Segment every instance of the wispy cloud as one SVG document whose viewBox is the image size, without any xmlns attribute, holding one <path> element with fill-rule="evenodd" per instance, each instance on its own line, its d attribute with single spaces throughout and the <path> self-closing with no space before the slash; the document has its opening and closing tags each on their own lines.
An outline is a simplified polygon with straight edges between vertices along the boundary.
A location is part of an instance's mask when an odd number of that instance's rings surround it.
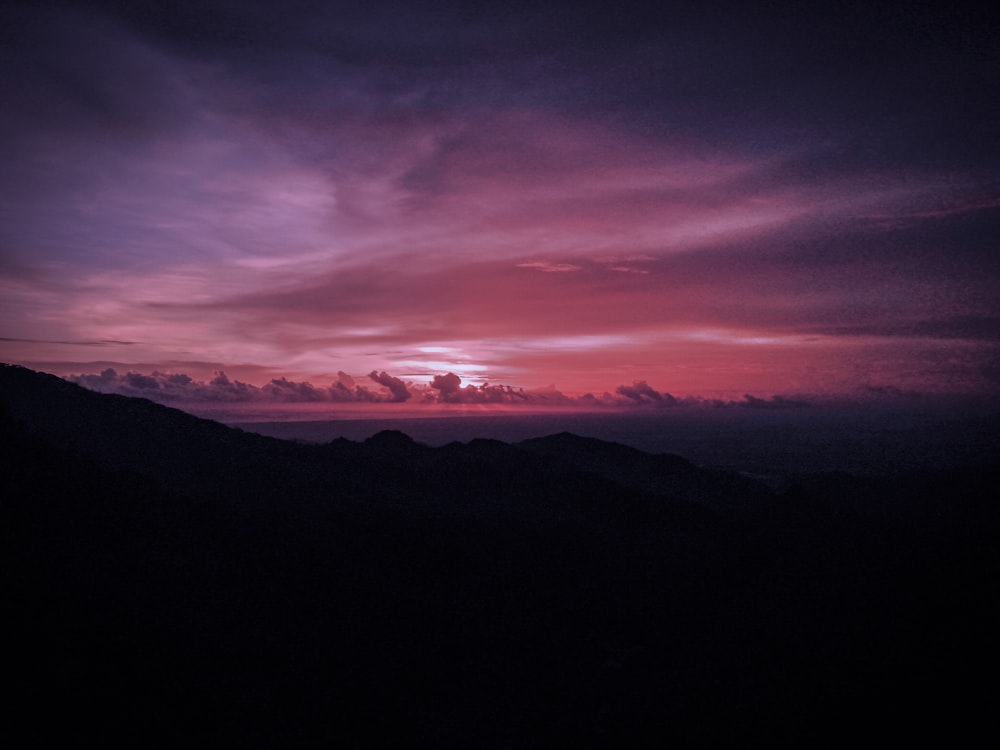
<svg viewBox="0 0 1000 750">
<path fill-rule="evenodd" d="M 527 268 L 547 273 L 563 273 L 577 271 L 581 270 L 581 266 L 568 263 L 557 263 L 546 261 L 534 261 L 530 262 L 517 263 L 516 266 L 520 268 Z"/>
</svg>

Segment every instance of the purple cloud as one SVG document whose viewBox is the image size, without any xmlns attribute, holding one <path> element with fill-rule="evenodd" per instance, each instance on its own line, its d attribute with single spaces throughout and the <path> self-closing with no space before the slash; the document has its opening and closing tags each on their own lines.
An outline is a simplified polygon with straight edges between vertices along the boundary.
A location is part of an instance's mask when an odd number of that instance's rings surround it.
<svg viewBox="0 0 1000 750">
<path fill-rule="evenodd" d="M 373 371 L 367 376 L 373 381 L 388 388 L 392 395 L 391 400 L 395 402 L 403 402 L 409 400 L 412 396 L 405 383 L 400 379 L 390 375 L 384 371 L 380 373 Z"/>
<path fill-rule="evenodd" d="M 652 388 L 644 381 L 636 381 L 630 386 L 621 385 L 616 389 L 616 393 L 639 404 L 648 404 L 650 403 L 663 406 L 673 406 L 678 403 L 677 399 L 669 393 L 662 393 Z"/>
</svg>

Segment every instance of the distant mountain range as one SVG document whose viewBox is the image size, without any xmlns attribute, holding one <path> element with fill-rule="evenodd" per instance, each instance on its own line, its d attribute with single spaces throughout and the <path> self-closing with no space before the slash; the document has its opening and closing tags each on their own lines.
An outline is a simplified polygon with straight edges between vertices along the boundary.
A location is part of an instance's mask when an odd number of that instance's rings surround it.
<svg viewBox="0 0 1000 750">
<path fill-rule="evenodd" d="M 563 433 L 511 444 L 486 439 L 429 448 L 391 430 L 362 442 L 294 443 L 247 433 L 143 400 L 94 393 L 49 375 L 0 365 L 4 598 L 12 631 L 8 682 L 18 693 L 5 723 L 19 747 L 49 745 L 67 732 L 107 744 L 380 747 L 607 747 L 828 744 L 867 738 L 885 742 L 917 737 L 959 742 L 990 726 L 995 696 L 977 686 L 995 678 L 1000 617 L 1000 515 L 993 497 L 1000 473 L 997 464 L 881 478 L 815 474 L 780 494 L 740 474 L 699 468 L 685 459 Z"/>
</svg>

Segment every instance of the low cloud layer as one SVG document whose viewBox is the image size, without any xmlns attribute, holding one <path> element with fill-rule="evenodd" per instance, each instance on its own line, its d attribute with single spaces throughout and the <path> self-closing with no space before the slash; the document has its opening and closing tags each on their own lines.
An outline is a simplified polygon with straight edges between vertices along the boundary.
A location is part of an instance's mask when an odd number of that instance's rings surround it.
<svg viewBox="0 0 1000 750">
<path fill-rule="evenodd" d="M 363 403 L 367 404 L 411 402 L 424 405 L 444 404 L 495 405 L 530 408 L 564 407 L 571 408 L 670 408 L 697 405 L 776 409 L 806 407 L 809 403 L 803 400 L 777 396 L 766 399 L 747 394 L 739 401 L 687 397 L 678 398 L 667 392 L 655 390 L 645 380 L 619 386 L 614 393 L 567 395 L 553 388 L 527 389 L 497 384 L 463 385 L 460 377 L 451 372 L 433 376 L 429 382 L 404 381 L 385 372 L 372 371 L 367 376 L 375 386 L 359 385 L 348 373 L 338 372 L 338 381 L 326 387 L 276 377 L 262 387 L 232 379 L 220 371 L 210 380 L 200 381 L 182 373 L 154 372 L 147 374 L 132 371 L 120 374 L 111 367 L 98 374 L 69 375 L 68 380 L 94 391 L 148 399 L 182 408 L 206 403 L 251 404 Z"/>
<path fill-rule="evenodd" d="M 120 374 L 110 367 L 98 374 L 69 375 L 68 380 L 95 391 L 149 399 L 158 402 L 179 405 L 186 403 L 306 403 L 327 402 L 334 403 L 400 401 L 410 396 L 400 397 L 399 388 L 405 393 L 405 386 L 398 380 L 397 392 L 384 388 L 371 388 L 355 384 L 354 379 L 342 372 L 339 381 L 327 387 L 318 387 L 306 382 L 294 382 L 282 377 L 273 379 L 262 387 L 231 379 L 221 370 L 209 381 L 196 380 L 185 374 L 155 371 L 148 375 L 135 372 Z M 378 382 L 376 373 L 372 379 Z"/>
</svg>

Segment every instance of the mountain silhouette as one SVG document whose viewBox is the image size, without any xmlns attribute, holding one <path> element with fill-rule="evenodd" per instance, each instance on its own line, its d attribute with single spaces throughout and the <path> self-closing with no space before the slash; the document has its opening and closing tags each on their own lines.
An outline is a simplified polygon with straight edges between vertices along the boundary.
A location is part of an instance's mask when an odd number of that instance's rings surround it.
<svg viewBox="0 0 1000 750">
<path fill-rule="evenodd" d="M 740 475 L 702 469 L 685 460 L 564 433 L 514 444 L 484 439 L 432 448 L 391 430 L 363 442 L 293 443 L 242 432 L 143 400 L 98 394 L 26 368 L 0 366 L 3 581 L 9 651 L 6 682 L 15 689 L 4 730 L 16 746 L 51 745 L 70 733 L 115 745 L 199 745 L 381 747 L 609 747 L 831 744 L 866 736 L 878 741 L 966 741 L 990 726 L 993 697 L 979 687 L 995 677 L 1000 604 L 996 465 L 886 477 L 814 474 L 781 494 Z"/>
<path fill-rule="evenodd" d="M 533 453 L 562 461 L 578 470 L 592 472 L 638 491 L 677 498 L 732 512 L 756 503 L 765 502 L 772 493 L 762 483 L 733 472 L 700 468 L 678 456 L 667 454 L 654 455 L 626 446 L 564 432 L 555 435 L 519 442 L 518 447 Z"/>
</svg>

